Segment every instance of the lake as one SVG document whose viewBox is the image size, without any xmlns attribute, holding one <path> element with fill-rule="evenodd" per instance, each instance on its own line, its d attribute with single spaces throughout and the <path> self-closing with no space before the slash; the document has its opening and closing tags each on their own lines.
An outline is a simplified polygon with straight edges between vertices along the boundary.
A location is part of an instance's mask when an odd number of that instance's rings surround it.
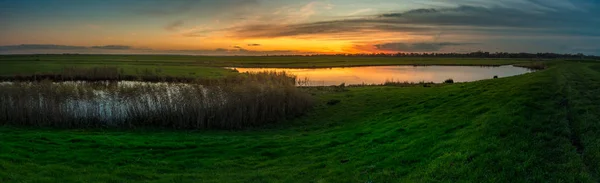
<svg viewBox="0 0 600 183">
<path fill-rule="evenodd" d="M 450 78 L 457 82 L 465 82 L 476 81 L 486 79 L 491 79 L 495 76 L 502 77 L 508 77 L 528 73 L 533 71 L 529 69 L 510 65 L 493 67 L 469 66 L 376 66 L 354 67 L 332 68 L 230 68 L 236 69 L 241 72 L 282 71 L 296 75 L 300 80 L 308 78 L 309 82 L 308 86 L 322 86 L 337 85 L 344 83 L 348 85 L 357 84 L 382 84 L 387 81 L 414 82 L 430 82 L 441 83 L 445 80 Z"/>
</svg>

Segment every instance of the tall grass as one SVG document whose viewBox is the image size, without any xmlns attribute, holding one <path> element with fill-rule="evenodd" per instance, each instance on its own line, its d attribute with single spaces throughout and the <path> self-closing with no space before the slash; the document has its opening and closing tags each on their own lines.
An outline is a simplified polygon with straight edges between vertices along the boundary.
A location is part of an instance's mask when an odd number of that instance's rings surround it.
<svg viewBox="0 0 600 183">
<path fill-rule="evenodd" d="M 60 72 L 43 73 L 39 73 L 27 75 L 14 75 L 0 76 L 0 81 L 41 81 L 45 80 L 58 81 L 116 81 L 137 81 L 160 82 L 194 82 L 202 79 L 195 77 L 171 76 L 163 74 L 162 69 L 159 68 L 155 69 L 136 69 L 127 74 L 122 68 L 107 66 L 101 66 L 99 67 L 64 67 Z"/>
<path fill-rule="evenodd" d="M 240 129 L 245 127 L 258 126 L 283 120 L 288 117 L 300 115 L 312 106 L 313 100 L 310 95 L 301 91 L 295 87 L 295 77 L 284 73 L 264 72 L 260 73 L 238 75 L 209 80 L 203 80 L 188 84 L 176 83 L 116 82 L 63 82 L 57 83 L 49 81 L 33 82 L 17 82 L 0 84 L 0 124 L 5 125 L 36 126 L 70 128 L 93 128 L 104 127 L 123 128 L 152 127 L 178 129 Z"/>
</svg>

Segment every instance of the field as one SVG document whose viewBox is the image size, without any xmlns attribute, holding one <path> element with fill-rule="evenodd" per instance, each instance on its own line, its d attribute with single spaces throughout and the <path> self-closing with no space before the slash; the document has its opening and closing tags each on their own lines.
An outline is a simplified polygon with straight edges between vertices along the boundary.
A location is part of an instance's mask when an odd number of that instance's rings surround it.
<svg viewBox="0 0 600 183">
<path fill-rule="evenodd" d="M 265 127 L 233 131 L 178 131 L 151 129 L 121 130 L 105 130 L 99 129 L 75 130 L 0 126 L 0 182 L 233 182 L 554 182 L 599 182 L 600 171 L 600 64 L 593 62 L 577 62 L 555 61 L 545 70 L 519 76 L 468 83 L 434 85 L 430 87 L 395 87 L 391 86 L 351 87 L 339 91 L 326 88 L 307 88 L 318 100 L 315 108 L 301 117 Z M 81 57 L 70 61 L 52 56 L 41 56 L 40 61 L 33 61 L 28 57 L 17 57 L 23 60 L 2 56 L 2 63 L 11 65 L 1 67 L 4 74 L 37 71 L 44 63 L 49 68 L 58 68 L 62 63 L 91 65 Z M 477 64 L 482 62 L 473 60 L 455 61 L 440 59 L 417 63 L 438 64 Z M 185 63 L 203 68 L 207 66 L 226 66 L 219 63 L 200 64 L 189 57 L 183 57 L 178 62 L 172 61 L 174 65 Z M 119 56 L 107 57 L 90 57 L 98 64 L 117 62 Z M 381 60 L 368 65 L 399 63 L 411 64 L 412 60 Z M 246 66 L 256 64 L 248 57 L 239 61 L 232 57 L 231 63 Z M 336 66 L 332 59 L 324 59 L 314 66 Z M 495 64 L 506 64 L 520 61 L 504 60 L 489 60 Z M 152 59 L 139 56 L 139 62 L 157 64 Z M 300 58 L 288 66 L 307 66 Z M 348 64 L 362 65 L 368 62 L 357 58 Z M 184 73 L 181 67 L 174 66 L 173 72 Z M 264 60 L 261 66 L 276 66 Z M 209 61 L 213 57 L 201 57 Z"/>
<path fill-rule="evenodd" d="M 470 59 L 458 58 L 426 58 L 362 57 L 329 57 L 325 56 L 311 57 L 258 57 L 248 56 L 226 57 L 196 56 L 152 55 L 0 55 L 0 76 L 13 75 L 25 75 L 60 72 L 66 67 L 97 67 L 102 66 L 117 67 L 130 75 L 137 75 L 146 70 L 154 71 L 160 69 L 159 75 L 182 77 L 221 77 L 235 73 L 222 67 L 261 67 L 310 68 L 364 66 L 389 65 L 481 65 L 492 66 L 525 63 L 531 62 L 524 59 L 480 59 L 474 58 Z"/>
</svg>

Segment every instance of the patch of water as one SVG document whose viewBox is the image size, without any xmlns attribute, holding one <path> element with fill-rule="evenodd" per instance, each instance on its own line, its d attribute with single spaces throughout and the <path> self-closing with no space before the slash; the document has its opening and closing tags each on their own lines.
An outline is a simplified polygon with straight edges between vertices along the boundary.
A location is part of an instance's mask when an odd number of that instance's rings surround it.
<svg viewBox="0 0 600 183">
<path fill-rule="evenodd" d="M 510 65 L 491 67 L 473 66 L 374 66 L 360 67 L 328 68 L 229 68 L 238 70 L 240 72 L 253 72 L 272 71 L 281 72 L 283 71 L 296 76 L 300 80 L 308 80 L 308 86 L 321 86 L 338 85 L 342 83 L 349 84 L 382 84 L 387 81 L 406 82 L 428 82 L 441 83 L 450 78 L 457 82 L 469 82 L 487 79 L 491 79 L 495 76 L 502 77 L 506 77 L 529 73 L 534 71 L 529 69 Z"/>
</svg>

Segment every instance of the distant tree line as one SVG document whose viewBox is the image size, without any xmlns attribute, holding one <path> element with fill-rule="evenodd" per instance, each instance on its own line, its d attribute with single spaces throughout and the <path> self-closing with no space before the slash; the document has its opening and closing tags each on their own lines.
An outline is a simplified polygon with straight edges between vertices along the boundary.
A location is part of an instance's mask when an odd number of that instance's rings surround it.
<svg viewBox="0 0 600 183">
<path fill-rule="evenodd" d="M 476 51 L 478 52 L 462 53 L 393 53 L 362 53 L 350 54 L 346 53 L 334 54 L 319 54 L 315 53 L 311 54 L 294 54 L 276 55 L 272 54 L 262 55 L 260 56 L 285 57 L 296 56 L 300 57 L 321 56 L 353 57 L 426 57 L 449 58 L 515 58 L 538 59 L 600 59 L 600 56 L 592 55 L 586 55 L 582 53 L 570 54 L 564 54 L 545 52 L 547 53 L 527 53 L 523 52 L 519 53 L 499 52 L 490 52 Z M 95 55 L 93 54 L 63 53 L 62 55 Z M 179 54 L 147 54 L 150 55 L 181 55 Z M 125 54 L 100 54 L 103 55 L 127 55 Z M 34 55 L 57 55 L 55 54 L 31 54 Z M 245 56 L 243 55 L 232 55 L 235 56 Z M 1 57 L 5 56 L 0 54 L 0 58 Z"/>
<path fill-rule="evenodd" d="M 544 53 L 519 53 L 497 52 L 492 53 L 488 52 L 478 51 L 477 52 L 465 53 L 368 53 L 346 54 L 322 54 L 300 55 L 269 55 L 272 56 L 329 56 L 352 57 L 428 57 L 451 58 L 515 58 L 548 59 L 555 59 L 559 58 L 568 59 L 600 59 L 600 56 L 586 55 L 581 53 L 573 54 Z"/>
</svg>

